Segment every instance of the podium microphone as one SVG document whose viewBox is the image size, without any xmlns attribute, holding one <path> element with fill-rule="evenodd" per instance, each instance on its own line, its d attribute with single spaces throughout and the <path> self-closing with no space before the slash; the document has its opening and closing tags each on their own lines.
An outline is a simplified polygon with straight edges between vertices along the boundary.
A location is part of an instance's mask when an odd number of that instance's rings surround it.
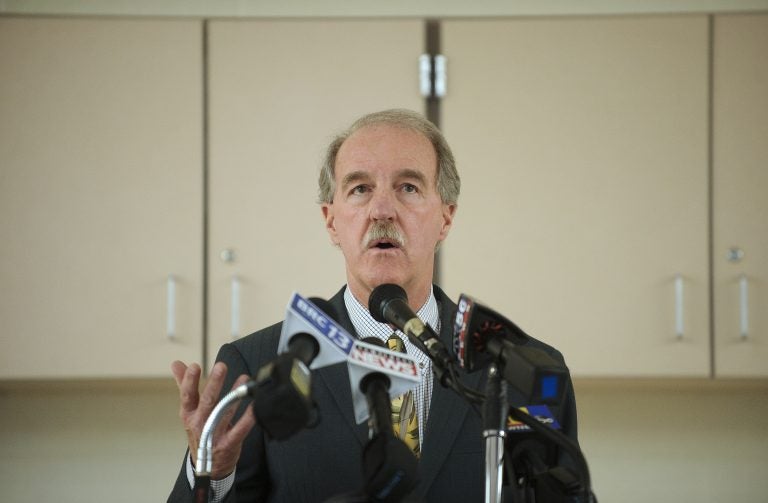
<svg viewBox="0 0 768 503">
<path fill-rule="evenodd" d="M 366 445 L 363 452 L 363 472 L 365 483 L 364 491 L 370 501 L 390 503 L 399 502 L 412 491 L 418 482 L 418 463 L 414 454 L 406 444 L 394 435 L 392 423 L 392 413 L 390 393 L 391 379 L 385 372 L 369 372 L 359 381 L 359 389 L 364 393 L 370 413 L 369 424 L 370 441 Z M 383 346 L 383 342 L 374 337 L 364 339 L 364 342 L 374 346 Z"/>
<path fill-rule="evenodd" d="M 384 284 L 374 288 L 369 298 L 369 310 L 374 319 L 382 323 L 390 323 L 403 332 L 414 345 L 429 357 L 433 364 L 432 368 L 437 381 L 444 387 L 451 389 L 472 404 L 482 403 L 484 396 L 476 391 L 464 385 L 459 378 L 458 366 L 456 361 L 431 327 L 423 322 L 411 309 L 408 304 L 407 295 L 403 288 L 394 284 Z"/>
<path fill-rule="evenodd" d="M 313 298 L 308 300 L 295 293 L 290 300 L 280 338 L 277 358 L 260 368 L 255 377 L 255 385 L 250 394 L 253 398 L 252 406 L 260 426 L 272 439 L 284 440 L 310 424 L 314 409 L 310 394 L 311 388 L 311 374 L 309 370 L 345 361 L 354 340 L 332 319 L 335 315 L 333 307 L 323 299 Z"/>
<path fill-rule="evenodd" d="M 450 371 L 455 361 L 432 328 L 421 320 L 413 311 L 408 304 L 407 294 L 403 288 L 394 284 L 382 284 L 373 289 L 369 298 L 369 311 L 375 320 L 382 323 L 390 323 L 406 334 L 410 341 L 430 358 L 433 362 L 433 368 L 438 381 L 444 386 L 451 386 L 453 378 Z"/>
<path fill-rule="evenodd" d="M 334 321 L 334 309 L 328 302 L 317 298 L 307 300 L 295 292 L 290 299 L 278 346 L 278 356 L 272 361 L 260 368 L 254 378 L 232 390 L 219 401 L 204 425 L 198 448 L 198 467 L 195 474 L 194 501 L 207 501 L 212 465 L 213 432 L 227 409 L 242 398 L 251 395 L 253 409 L 261 428 L 271 437 L 279 440 L 287 438 L 305 427 L 311 419 L 313 408 L 311 397 L 311 375 L 309 370 L 345 361 L 353 346 L 355 339 Z"/>
<path fill-rule="evenodd" d="M 370 440 L 363 449 L 362 463 L 364 486 L 362 491 L 334 496 L 323 503 L 362 503 L 379 502 L 394 503 L 401 502 L 413 489 L 418 481 L 418 470 L 416 456 L 400 439 L 395 437 L 392 422 L 391 398 L 404 394 L 419 383 L 419 369 L 414 359 L 404 354 L 387 349 L 382 341 L 374 337 L 355 341 L 348 359 L 348 368 L 355 418 L 358 424 L 368 419 Z"/>
<path fill-rule="evenodd" d="M 454 343 L 461 366 L 471 372 L 484 368 L 492 362 L 497 362 L 505 380 L 523 394 L 529 403 L 560 404 L 565 394 L 568 376 L 568 369 L 543 350 L 526 345 L 531 338 L 514 323 L 495 311 L 477 302 L 472 298 L 462 293 L 459 299 L 454 328 Z"/>
</svg>

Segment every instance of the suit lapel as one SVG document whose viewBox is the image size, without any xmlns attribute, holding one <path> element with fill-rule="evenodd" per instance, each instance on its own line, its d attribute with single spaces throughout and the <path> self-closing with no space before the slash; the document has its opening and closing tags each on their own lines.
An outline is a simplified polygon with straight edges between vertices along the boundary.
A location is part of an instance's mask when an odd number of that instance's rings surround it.
<svg viewBox="0 0 768 503">
<path fill-rule="evenodd" d="M 350 386 L 348 367 L 345 363 L 341 363 L 320 369 L 316 373 L 319 377 L 318 382 L 322 385 L 326 386 L 328 392 L 332 397 L 344 420 L 355 434 L 361 446 L 368 442 L 368 425 L 364 422 L 358 425 L 355 421 L 354 412 L 352 401 L 352 396 L 349 390 Z"/>
</svg>

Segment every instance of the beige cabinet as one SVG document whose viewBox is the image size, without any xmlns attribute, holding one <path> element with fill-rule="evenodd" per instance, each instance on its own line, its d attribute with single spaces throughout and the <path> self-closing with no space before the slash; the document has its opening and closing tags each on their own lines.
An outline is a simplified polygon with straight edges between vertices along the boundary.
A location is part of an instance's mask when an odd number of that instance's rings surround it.
<svg viewBox="0 0 768 503">
<path fill-rule="evenodd" d="M 168 376 L 172 359 L 200 360 L 202 342 L 202 93 L 201 22 L 181 20 L 0 18 L 0 275 L 0 378 Z"/>
<path fill-rule="evenodd" d="M 283 319 L 291 292 L 296 291 L 306 296 L 331 297 L 344 283 L 345 274 L 342 253 L 329 242 L 317 200 L 317 180 L 324 151 L 332 136 L 364 113 L 394 107 L 422 110 L 423 100 L 419 93 L 418 62 L 424 46 L 424 22 L 417 20 L 218 20 L 209 23 L 209 203 L 208 269 L 209 273 L 208 362 L 212 361 L 221 344 Z"/>
<path fill-rule="evenodd" d="M 768 376 L 768 15 L 725 15 L 715 17 L 714 27 L 713 88 L 713 233 L 715 375 L 726 377 Z"/>
<path fill-rule="evenodd" d="M 708 21 L 707 16 L 627 17 L 447 21 L 443 22 L 443 49 L 448 61 L 448 95 L 443 102 L 443 128 L 455 151 L 463 183 L 456 226 L 443 249 L 443 281 L 451 298 L 464 291 L 506 315 L 530 334 L 561 349 L 576 376 L 709 376 L 710 370 L 708 171 Z"/>
<path fill-rule="evenodd" d="M 317 176 L 324 150 L 333 135 L 362 113 L 394 106 L 422 110 L 417 62 L 425 47 L 423 20 L 209 20 L 199 20 L 3 18 L 0 22 L 0 319 L 0 378 L 167 377 L 172 359 L 211 363 L 220 345 L 282 319 L 291 292 L 330 298 L 345 280 L 343 256 L 328 240 L 317 201 Z M 465 292 L 503 313 L 533 335 L 562 349 L 575 376 L 710 376 L 745 376 L 768 375 L 766 333 L 768 143 L 765 15 L 687 16 L 442 20 L 442 51 L 448 58 L 448 93 L 441 103 L 442 126 L 456 154 L 464 186 L 454 228 L 441 253 L 441 281 L 451 298 Z"/>
</svg>

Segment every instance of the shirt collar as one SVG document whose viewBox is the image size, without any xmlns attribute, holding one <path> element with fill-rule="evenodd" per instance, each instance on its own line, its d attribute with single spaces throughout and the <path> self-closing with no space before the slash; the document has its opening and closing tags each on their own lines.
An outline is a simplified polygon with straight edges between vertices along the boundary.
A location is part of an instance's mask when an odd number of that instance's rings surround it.
<svg viewBox="0 0 768 503">
<path fill-rule="evenodd" d="M 392 334 L 393 330 L 389 324 L 377 322 L 370 313 L 354 296 L 348 286 L 344 292 L 344 302 L 354 328 L 360 338 L 373 336 L 385 341 Z M 426 301 L 419 309 L 416 314 L 422 321 L 429 325 L 438 333 L 440 329 L 438 305 L 432 288 L 430 293 Z M 410 353 L 409 346 L 409 342 L 398 329 L 397 333 L 403 337 L 407 349 Z"/>
</svg>

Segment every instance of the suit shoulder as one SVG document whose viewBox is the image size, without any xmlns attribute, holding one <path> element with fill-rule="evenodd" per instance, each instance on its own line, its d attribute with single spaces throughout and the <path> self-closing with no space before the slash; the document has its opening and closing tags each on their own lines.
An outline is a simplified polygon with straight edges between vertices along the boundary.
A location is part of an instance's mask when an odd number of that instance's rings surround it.
<svg viewBox="0 0 768 503">
<path fill-rule="evenodd" d="M 263 364 L 271 360 L 276 356 L 282 328 L 282 322 L 280 322 L 257 331 L 229 343 L 225 344 L 220 348 L 217 359 L 225 361 L 232 359 L 236 354 L 238 359 L 242 359 L 246 366 L 253 370 L 260 368 Z"/>
</svg>

